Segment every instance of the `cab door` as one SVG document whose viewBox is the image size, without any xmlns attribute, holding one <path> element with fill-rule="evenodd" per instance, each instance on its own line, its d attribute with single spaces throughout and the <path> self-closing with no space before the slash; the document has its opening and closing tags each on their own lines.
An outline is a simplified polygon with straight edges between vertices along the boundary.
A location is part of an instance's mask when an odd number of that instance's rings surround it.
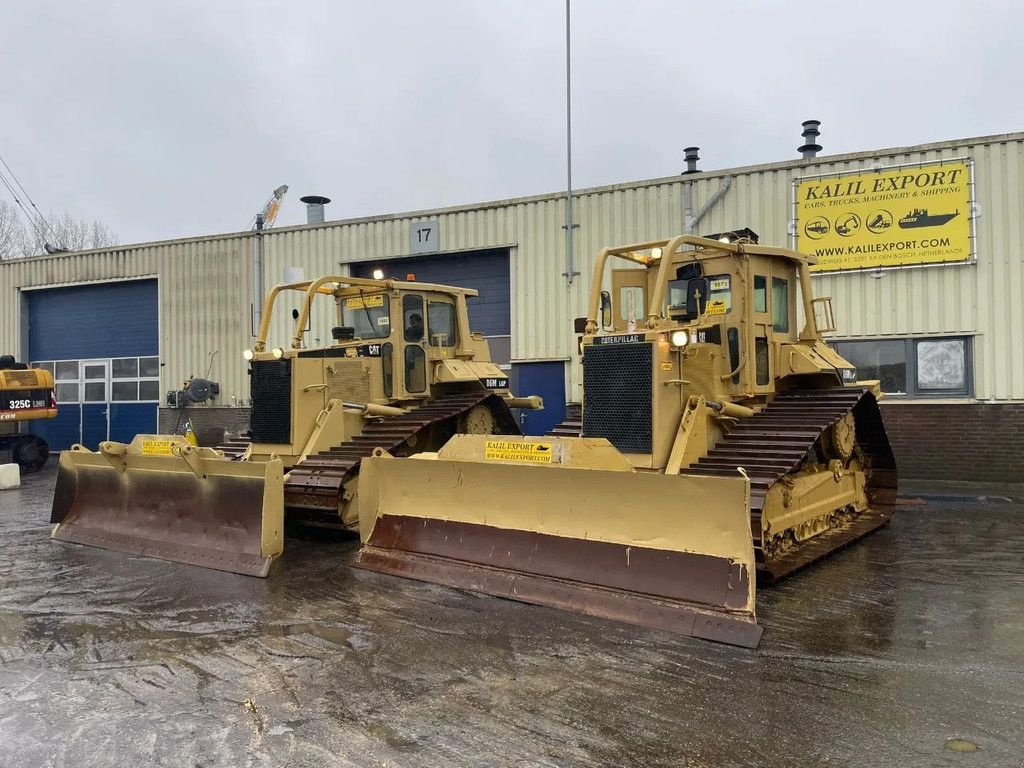
<svg viewBox="0 0 1024 768">
<path fill-rule="evenodd" d="M 773 277 L 771 260 L 763 257 L 754 257 L 749 260 L 751 323 L 749 347 L 751 354 L 748 380 L 751 385 L 751 391 L 758 393 L 770 392 L 774 390 L 773 382 L 775 361 L 774 348 L 772 342 L 774 337 L 772 315 L 771 286 Z"/>
<path fill-rule="evenodd" d="M 402 298 L 402 318 L 401 353 L 400 360 L 402 375 L 402 386 L 409 397 L 424 397 L 428 395 L 426 346 L 427 340 L 426 319 L 426 307 L 422 294 L 405 294 Z"/>
</svg>

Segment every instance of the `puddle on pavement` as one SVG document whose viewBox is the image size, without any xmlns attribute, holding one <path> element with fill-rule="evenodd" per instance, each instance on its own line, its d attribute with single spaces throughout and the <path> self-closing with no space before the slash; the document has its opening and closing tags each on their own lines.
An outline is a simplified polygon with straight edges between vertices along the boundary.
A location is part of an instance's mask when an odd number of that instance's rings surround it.
<svg viewBox="0 0 1024 768">
<path fill-rule="evenodd" d="M 343 627 L 320 624 L 313 622 L 275 623 L 257 626 L 255 634 L 249 625 L 226 621 L 224 612 L 217 610 L 201 610 L 181 612 L 173 616 L 170 627 L 148 626 L 149 622 L 113 619 L 108 624 L 94 621 L 78 621 L 73 617 L 34 616 L 0 609 L 0 651 L 41 649 L 56 644 L 59 648 L 73 653 L 90 649 L 103 644 L 143 644 L 164 641 L 186 641 L 193 647 L 198 645 L 207 651 L 243 637 L 292 638 L 308 635 L 339 647 L 351 648 L 352 631 Z"/>
<path fill-rule="evenodd" d="M 406 738 L 393 728 L 387 725 L 379 723 L 372 723 L 366 728 L 369 734 L 393 748 L 402 752 L 411 752 L 420 749 L 420 745 L 416 740 Z"/>
<path fill-rule="evenodd" d="M 347 646 L 352 635 L 352 632 L 341 627 L 333 627 L 311 623 L 301 623 L 281 625 L 270 625 L 264 628 L 263 635 L 274 637 L 288 637 L 305 634 L 309 634 L 339 646 Z"/>
<path fill-rule="evenodd" d="M 980 747 L 975 743 L 968 740 L 957 738 L 946 739 L 944 743 L 945 749 L 956 752 L 974 752 L 979 751 Z"/>
</svg>

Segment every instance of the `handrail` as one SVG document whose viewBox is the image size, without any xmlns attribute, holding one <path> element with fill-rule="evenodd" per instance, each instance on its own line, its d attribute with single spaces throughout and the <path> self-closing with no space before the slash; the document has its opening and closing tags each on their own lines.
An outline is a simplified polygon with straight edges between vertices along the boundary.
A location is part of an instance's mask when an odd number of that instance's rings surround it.
<svg viewBox="0 0 1024 768">
<path fill-rule="evenodd" d="M 745 366 L 749 355 L 745 351 L 741 353 L 740 360 L 736 368 L 728 373 L 720 376 L 720 380 L 724 382 L 739 374 Z"/>
</svg>

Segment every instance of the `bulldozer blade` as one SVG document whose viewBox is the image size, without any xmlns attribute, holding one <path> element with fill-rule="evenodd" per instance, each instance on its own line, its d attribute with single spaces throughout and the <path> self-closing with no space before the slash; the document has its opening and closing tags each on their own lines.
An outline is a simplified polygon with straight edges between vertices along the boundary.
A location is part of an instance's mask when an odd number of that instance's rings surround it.
<svg viewBox="0 0 1024 768">
<path fill-rule="evenodd" d="M 744 478 L 686 477 L 634 472 L 628 465 L 590 469 L 565 461 L 574 448 L 607 441 L 576 438 L 527 438 L 509 442 L 544 445 L 564 463 L 525 464 L 471 459 L 480 450 L 458 451 L 487 440 L 486 436 L 457 435 L 433 458 L 396 459 L 380 452 L 363 462 L 358 487 L 363 545 L 355 563 L 357 567 L 665 630 L 750 648 L 757 647 L 762 631 L 754 619 L 755 565 L 749 526 L 749 489 Z"/>
<path fill-rule="evenodd" d="M 283 467 L 278 458 L 265 462 L 234 462 L 211 450 L 191 447 L 181 436 L 140 435 L 129 445 L 104 442 L 96 453 L 78 446 L 61 454 L 51 519 L 55 539 L 248 575 L 266 577 L 273 558 L 283 550 Z"/>
</svg>

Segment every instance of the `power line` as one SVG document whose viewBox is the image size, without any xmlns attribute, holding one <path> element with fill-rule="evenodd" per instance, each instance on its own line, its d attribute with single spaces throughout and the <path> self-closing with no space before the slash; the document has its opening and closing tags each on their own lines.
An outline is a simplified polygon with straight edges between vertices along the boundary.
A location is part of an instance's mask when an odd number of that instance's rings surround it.
<svg viewBox="0 0 1024 768">
<path fill-rule="evenodd" d="M 11 178 L 21 191 L 35 213 L 38 222 L 41 224 L 44 231 L 41 237 L 45 242 L 47 230 L 52 238 L 56 240 L 56 235 L 52 228 L 39 210 L 36 204 L 2 155 L 0 155 L 0 162 L 7 171 Z M 10 192 L 31 222 L 31 213 L 27 211 L 12 189 L 6 179 L 5 184 Z M 34 226 L 35 231 L 39 234 L 39 226 Z"/>
<path fill-rule="evenodd" d="M 46 241 L 46 232 L 40 228 L 39 222 L 34 218 L 29 210 L 25 207 L 11 183 L 1 171 L 0 173 L 0 180 L 22 212 L 36 236 L 42 241 Z"/>
</svg>

